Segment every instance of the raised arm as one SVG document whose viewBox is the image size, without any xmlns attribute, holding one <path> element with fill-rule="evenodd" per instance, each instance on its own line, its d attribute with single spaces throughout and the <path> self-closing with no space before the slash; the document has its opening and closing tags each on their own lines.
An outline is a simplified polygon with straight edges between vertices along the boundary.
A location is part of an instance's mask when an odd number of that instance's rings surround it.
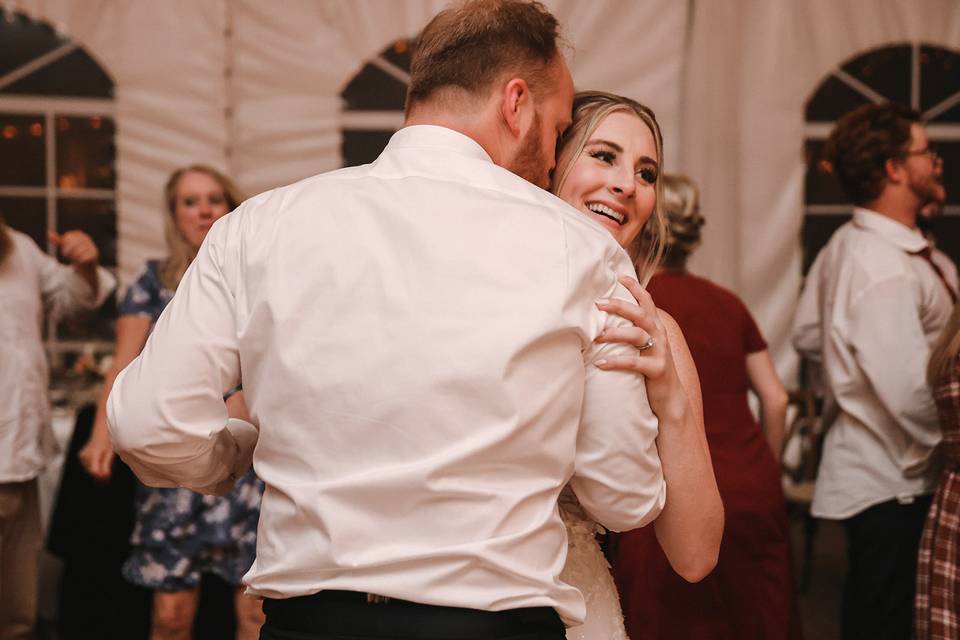
<svg viewBox="0 0 960 640">
<path fill-rule="evenodd" d="M 657 538 L 672 567 L 684 579 L 695 583 L 706 576 L 716 564 L 724 525 L 723 507 L 713 470 L 704 429 L 702 401 L 696 368 L 680 328 L 669 314 L 657 310 L 647 291 L 633 278 L 622 278 L 621 282 L 637 300 L 636 305 L 620 300 L 611 301 L 600 308 L 630 320 L 634 325 L 605 332 L 597 341 L 643 346 L 651 336 L 654 340 L 653 347 L 608 361 L 602 367 L 644 374 L 651 407 L 661 422 L 657 442 L 664 475 L 668 485 L 668 499 L 661 515 L 654 523 Z"/>
<path fill-rule="evenodd" d="M 62 236 L 50 231 L 48 239 L 60 248 L 61 255 L 70 265 L 66 266 L 44 253 L 32 242 L 25 243 L 30 258 L 37 263 L 41 279 L 41 289 L 45 309 L 53 318 L 60 318 L 81 310 L 92 310 L 101 306 L 114 288 L 116 281 L 110 273 L 98 265 L 99 253 L 96 246 L 88 235 L 80 231 L 67 231 Z"/>
<path fill-rule="evenodd" d="M 140 356 L 118 375 L 107 403 L 110 435 L 118 454 L 127 462 L 144 483 L 155 486 L 182 486 L 206 493 L 225 494 L 250 465 L 258 431 L 247 421 L 229 418 L 222 394 L 239 384 L 240 367 L 236 338 L 236 301 L 224 273 L 228 246 L 235 250 L 228 237 L 237 212 L 215 223 L 173 298 L 160 317 Z"/>
</svg>

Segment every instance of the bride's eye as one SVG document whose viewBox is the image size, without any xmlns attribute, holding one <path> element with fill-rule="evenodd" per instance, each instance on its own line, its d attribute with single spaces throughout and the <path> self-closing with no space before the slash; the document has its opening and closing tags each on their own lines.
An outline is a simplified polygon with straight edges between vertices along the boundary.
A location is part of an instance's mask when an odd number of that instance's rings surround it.
<svg viewBox="0 0 960 640">
<path fill-rule="evenodd" d="M 616 154 L 610 151 L 601 149 L 599 150 L 590 151 L 589 155 L 594 158 L 599 160 L 607 164 L 613 164 L 616 158 Z"/>
<path fill-rule="evenodd" d="M 637 173 L 643 181 L 649 184 L 654 184 L 657 179 L 657 170 L 648 167 L 640 169 Z"/>
</svg>

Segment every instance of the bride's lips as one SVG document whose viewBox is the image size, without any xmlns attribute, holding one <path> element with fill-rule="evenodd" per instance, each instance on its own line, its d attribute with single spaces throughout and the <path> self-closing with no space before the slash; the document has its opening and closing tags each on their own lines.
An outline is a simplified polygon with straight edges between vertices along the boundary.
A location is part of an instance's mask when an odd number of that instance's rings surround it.
<svg viewBox="0 0 960 640">
<path fill-rule="evenodd" d="M 619 230 L 628 220 L 627 212 L 621 205 L 607 201 L 593 200 L 583 202 L 583 209 L 588 215 L 598 222 L 614 231 Z"/>
</svg>

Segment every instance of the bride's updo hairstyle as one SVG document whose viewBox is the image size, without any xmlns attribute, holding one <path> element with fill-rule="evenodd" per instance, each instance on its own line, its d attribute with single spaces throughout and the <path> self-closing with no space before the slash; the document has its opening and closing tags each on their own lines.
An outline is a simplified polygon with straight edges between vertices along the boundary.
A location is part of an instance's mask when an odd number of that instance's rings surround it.
<svg viewBox="0 0 960 640">
<path fill-rule="evenodd" d="M 663 186 L 663 210 L 667 223 L 667 234 L 663 267 L 672 270 L 683 270 L 688 259 L 701 240 L 701 229 L 705 221 L 699 210 L 699 192 L 694 182 L 685 175 L 664 174 L 661 178 Z"/>
<path fill-rule="evenodd" d="M 600 123 L 611 113 L 624 112 L 634 115 L 644 122 L 651 131 L 655 142 L 658 167 L 663 167 L 662 135 L 654 113 L 651 109 L 629 98 L 599 91 L 584 91 L 576 94 L 573 104 L 573 122 L 558 142 L 558 159 L 551 191 L 558 194 L 574 164 Z M 660 263 L 664 250 L 666 227 L 662 210 L 662 179 L 658 176 L 655 186 L 656 202 L 652 213 L 630 247 L 625 247 L 634 263 L 640 283 L 646 284 Z"/>
</svg>

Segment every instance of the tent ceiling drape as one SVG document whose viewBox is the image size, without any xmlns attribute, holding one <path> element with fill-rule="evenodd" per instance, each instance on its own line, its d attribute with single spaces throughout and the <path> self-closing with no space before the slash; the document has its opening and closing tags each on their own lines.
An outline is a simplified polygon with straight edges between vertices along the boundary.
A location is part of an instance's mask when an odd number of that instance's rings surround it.
<svg viewBox="0 0 960 640">
<path fill-rule="evenodd" d="M 546 2 L 565 26 L 577 88 L 599 88 L 628 95 L 653 106 L 664 128 L 667 170 L 681 170 L 700 182 L 707 225 L 703 244 L 691 267 L 740 293 L 757 316 L 784 373 L 793 365 L 786 340 L 799 283 L 799 237 L 803 200 L 803 106 L 808 97 L 829 70 L 859 52 L 893 42 L 920 40 L 960 50 L 960 4 L 952 0 L 807 0 L 731 0 L 724 2 L 657 0 L 554 0 Z M 370 58 L 396 39 L 412 36 L 445 3 L 434 0 L 289 0 L 279 5 L 248 0 L 138 0 L 16 0 L 3 5 L 45 21 L 79 43 L 112 75 L 116 88 L 118 203 L 121 280 L 128 283 L 147 257 L 163 254 L 160 186 L 173 168 L 191 162 L 206 162 L 227 170 L 250 194 L 340 165 L 341 90 Z"/>
</svg>

